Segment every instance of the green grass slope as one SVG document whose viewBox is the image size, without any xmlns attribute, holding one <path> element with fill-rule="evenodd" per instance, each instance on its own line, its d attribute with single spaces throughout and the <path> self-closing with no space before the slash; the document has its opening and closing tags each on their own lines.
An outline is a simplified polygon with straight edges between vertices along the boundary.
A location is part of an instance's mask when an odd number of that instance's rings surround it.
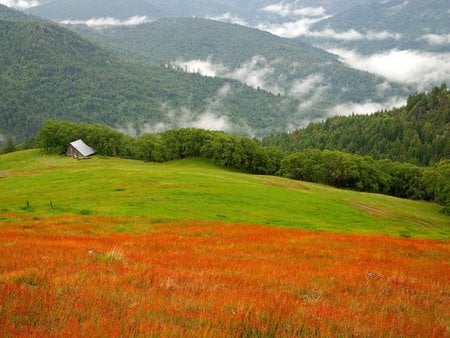
<svg viewBox="0 0 450 338">
<path fill-rule="evenodd" d="M 340 190 L 320 185 L 267 176 L 246 175 L 217 167 L 205 160 L 193 159 L 161 164 L 150 164 L 137 161 L 97 157 L 88 160 L 78 161 L 62 156 L 41 155 L 38 150 L 33 150 L 0 155 L 0 213 L 21 212 L 40 214 L 82 214 L 139 217 L 149 217 L 149 223 L 182 220 L 206 220 L 293 227 L 302 229 L 364 234 L 383 234 L 407 237 L 450 239 L 450 218 L 439 213 L 440 206 L 434 204 L 400 199 L 379 195 Z"/>
</svg>

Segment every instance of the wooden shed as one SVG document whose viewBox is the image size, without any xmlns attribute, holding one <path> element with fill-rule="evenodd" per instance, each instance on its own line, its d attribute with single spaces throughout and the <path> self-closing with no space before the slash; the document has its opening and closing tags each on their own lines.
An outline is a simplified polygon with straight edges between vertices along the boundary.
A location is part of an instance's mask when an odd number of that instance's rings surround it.
<svg viewBox="0 0 450 338">
<path fill-rule="evenodd" d="M 87 145 L 80 139 L 69 144 L 66 149 L 66 155 L 73 157 L 78 159 L 87 158 L 95 154 L 96 152 L 94 149 Z"/>
</svg>

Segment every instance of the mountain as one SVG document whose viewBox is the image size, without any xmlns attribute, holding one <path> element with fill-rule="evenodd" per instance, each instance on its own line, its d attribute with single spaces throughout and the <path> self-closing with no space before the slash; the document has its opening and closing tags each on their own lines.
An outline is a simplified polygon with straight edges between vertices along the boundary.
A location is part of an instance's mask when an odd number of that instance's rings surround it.
<svg viewBox="0 0 450 338">
<path fill-rule="evenodd" d="M 371 156 L 377 159 L 386 158 L 399 161 L 405 161 L 423 165 L 430 165 L 441 160 L 450 159 L 450 92 L 446 85 L 434 88 L 430 93 L 422 93 L 410 96 L 406 106 L 389 111 L 381 112 L 368 116 L 333 117 L 322 123 L 315 123 L 291 133 L 286 133 L 268 137 L 262 141 L 267 145 L 275 145 L 290 151 L 311 148 L 339 150 Z"/>
<path fill-rule="evenodd" d="M 367 39 L 351 39 L 338 42 L 340 47 L 357 48 L 360 52 L 371 53 L 394 48 L 403 49 L 415 49 L 442 52 L 450 52 L 450 2 L 446 0 L 431 0 L 427 1 L 419 0 L 388 0 L 386 1 L 377 1 L 353 7 L 326 19 L 320 21 L 312 26 L 311 30 L 322 32 L 327 29 L 338 33 L 355 31 L 372 36 Z M 316 43 L 327 43 L 331 45 L 336 45 L 336 40 L 324 38 L 317 38 L 309 40 Z M 384 37 L 381 33 L 385 32 Z"/>
<path fill-rule="evenodd" d="M 57 25 L 46 22 L 22 22 L 0 21 L 0 58 L 2 62 L 0 66 L 0 135 L 13 135 L 19 140 L 32 137 L 46 120 L 58 118 L 89 122 L 100 122 L 119 128 L 128 129 L 132 132 L 147 131 L 158 131 L 173 127 L 189 126 L 223 130 L 253 135 L 261 135 L 285 128 L 290 118 L 296 112 L 294 104 L 281 97 L 243 85 L 237 81 L 203 77 L 197 74 L 188 74 L 164 67 L 145 66 L 120 61 L 109 52 L 82 38 L 78 35 Z"/>
<path fill-rule="evenodd" d="M 59 21 L 69 19 L 90 19 L 94 17 L 113 17 L 119 19 L 123 19 L 137 15 L 145 15 L 151 18 L 158 18 L 168 16 L 193 16 L 218 15 L 232 10 L 233 6 L 217 1 L 194 0 L 188 2 L 180 0 L 154 0 L 150 1 L 142 0 L 62 0 L 50 2 L 28 9 L 27 13 L 47 18 L 55 21 Z"/>
<path fill-rule="evenodd" d="M 23 12 L 0 4 L 0 20 L 11 21 L 34 21 L 39 20 L 38 18 L 28 15 Z"/>
<path fill-rule="evenodd" d="M 261 88 L 278 94 L 295 97 L 301 102 L 298 108 L 306 122 L 293 121 L 294 126 L 304 125 L 311 120 L 326 117 L 336 105 L 347 103 L 378 102 L 381 106 L 389 99 L 407 96 L 408 91 L 401 86 L 390 84 L 383 78 L 345 66 L 337 57 L 315 47 L 276 36 L 266 32 L 244 26 L 197 18 L 165 18 L 154 22 L 131 27 L 118 27 L 99 30 L 75 25 L 68 26 L 88 38 L 114 51 L 119 55 L 130 60 L 153 64 L 171 64 L 191 72 L 197 72 L 204 75 L 232 78 L 257 88 Z"/>
<path fill-rule="evenodd" d="M 329 13 L 336 13 L 354 6 L 367 3 L 372 0 L 307 0 L 278 2 L 271 0 L 252 0 L 248 1 L 242 0 L 192 0 L 188 1 L 178 0 L 154 0 L 150 1 L 142 0 L 58 0 L 43 2 L 39 5 L 28 9 L 28 13 L 56 21 L 69 20 L 84 20 L 103 17 L 112 17 L 118 19 L 124 19 L 138 15 L 154 19 L 166 17 L 219 17 L 228 18 L 232 21 L 238 19 L 255 25 L 265 21 L 274 21 L 278 22 L 282 19 L 277 13 L 280 8 L 289 11 L 301 8 L 317 8 L 322 7 Z M 284 16 L 290 16 L 283 12 Z"/>
</svg>

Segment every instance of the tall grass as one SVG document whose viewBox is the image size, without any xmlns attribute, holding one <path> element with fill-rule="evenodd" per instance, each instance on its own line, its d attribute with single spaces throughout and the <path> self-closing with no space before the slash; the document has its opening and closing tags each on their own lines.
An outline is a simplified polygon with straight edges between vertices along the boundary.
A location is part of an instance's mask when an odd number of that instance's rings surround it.
<svg viewBox="0 0 450 338">
<path fill-rule="evenodd" d="M 29 336 L 90 336 L 328 336 L 444 337 L 449 335 L 448 309 L 450 277 L 450 247 L 448 242 L 406 239 L 383 236 L 358 236 L 239 224 L 188 221 L 170 224 L 152 223 L 145 219 L 130 219 L 128 225 L 140 230 L 135 234 L 116 234 L 113 229 L 127 219 L 90 216 L 43 216 L 38 219 L 22 214 L 5 214 L 0 222 L 0 331 L 4 337 Z"/>
</svg>

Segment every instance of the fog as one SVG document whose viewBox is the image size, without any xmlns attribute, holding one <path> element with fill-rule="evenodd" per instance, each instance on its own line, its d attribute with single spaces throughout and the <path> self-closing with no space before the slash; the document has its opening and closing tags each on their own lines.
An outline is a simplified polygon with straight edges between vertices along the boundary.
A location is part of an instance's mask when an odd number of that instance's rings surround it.
<svg viewBox="0 0 450 338">
<path fill-rule="evenodd" d="M 220 16 L 207 16 L 206 18 L 211 20 L 220 21 L 222 22 L 236 24 L 245 26 L 249 26 L 248 22 L 241 18 L 232 14 L 228 12 Z"/>
<path fill-rule="evenodd" d="M 422 35 L 421 39 L 426 41 L 431 45 L 450 45 L 450 34 L 428 34 L 423 36 Z"/>
<path fill-rule="evenodd" d="M 143 16 L 134 16 L 127 18 L 129 19 L 122 20 L 110 17 L 96 18 L 85 20 L 64 20 L 60 22 L 61 24 L 72 25 L 85 25 L 92 28 L 101 28 L 119 26 L 134 26 L 150 22 L 150 19 L 145 15 Z"/>
<path fill-rule="evenodd" d="M 406 99 L 398 97 L 390 97 L 386 102 L 380 103 L 376 102 L 368 101 L 361 103 L 348 102 L 337 105 L 329 109 L 328 114 L 330 116 L 337 116 L 335 115 L 347 116 L 353 114 L 368 114 L 383 110 L 388 110 L 396 107 L 400 107 L 406 104 Z"/>
<path fill-rule="evenodd" d="M 330 49 L 329 52 L 340 56 L 342 61 L 353 68 L 373 73 L 382 76 L 390 81 L 414 86 L 420 91 L 429 89 L 433 85 L 439 84 L 442 82 L 450 82 L 450 53 L 433 53 L 414 50 L 394 50 L 368 55 L 363 55 L 353 50 L 341 49 Z"/>
<path fill-rule="evenodd" d="M 255 88 L 260 88 L 271 92 L 275 94 L 283 94 L 284 91 L 278 85 L 273 83 L 273 75 L 275 71 L 274 66 L 278 61 L 277 60 L 270 62 L 261 56 L 255 56 L 243 63 L 236 68 L 229 68 L 220 63 L 214 63 L 211 56 L 205 60 L 200 59 L 192 60 L 177 59 L 174 64 L 188 72 L 201 74 L 201 75 L 213 77 L 222 77 L 234 79 Z"/>
<path fill-rule="evenodd" d="M 307 16 L 314 17 L 318 16 L 321 17 L 325 16 L 325 11 L 324 7 L 299 7 L 295 4 L 287 3 L 280 3 L 276 4 L 268 5 L 260 10 L 272 13 L 277 14 L 283 17 L 298 16 Z"/>
<path fill-rule="evenodd" d="M 163 104 L 160 109 L 165 117 L 164 121 L 153 123 L 144 123 L 137 129 L 130 124 L 115 128 L 120 131 L 133 136 L 149 133 L 154 134 L 163 132 L 167 130 L 179 128 L 198 128 L 207 130 L 220 131 L 242 134 L 254 137 L 256 133 L 244 122 L 240 122 L 239 125 L 231 122 L 223 106 L 223 100 L 228 94 L 232 90 L 229 84 L 226 84 L 218 90 L 214 96 L 210 98 L 201 112 L 194 112 L 186 107 L 179 107 L 175 108 L 167 104 Z"/>
<path fill-rule="evenodd" d="M 18 9 L 25 9 L 38 6 L 40 5 L 40 2 L 36 0 L 0 0 L 0 4 L 2 4 L 6 6 Z"/>
</svg>

